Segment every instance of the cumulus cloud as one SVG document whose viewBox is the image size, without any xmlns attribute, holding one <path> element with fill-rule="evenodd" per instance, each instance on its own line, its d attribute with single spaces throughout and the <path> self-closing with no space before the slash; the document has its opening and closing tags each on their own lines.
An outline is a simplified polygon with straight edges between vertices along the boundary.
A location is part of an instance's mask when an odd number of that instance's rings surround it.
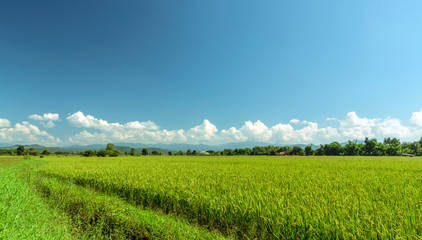
<svg viewBox="0 0 422 240">
<path fill-rule="evenodd" d="M 7 119 L 1 119 L 0 117 L 0 127 L 10 127 L 11 124 L 9 120 Z"/>
<path fill-rule="evenodd" d="M 300 122 L 300 120 L 296 119 L 292 119 L 288 122 L 294 124 L 299 124 Z"/>
<path fill-rule="evenodd" d="M 340 129 L 341 135 L 348 139 L 363 139 L 366 137 L 376 137 L 373 133 L 373 129 L 380 120 L 378 119 L 374 119 L 362 118 L 357 115 L 356 112 L 349 112 L 346 116 L 344 120 L 340 120 Z"/>
<path fill-rule="evenodd" d="M 0 142 L 17 143 L 24 144 L 31 143 L 44 144 L 50 146 L 55 146 L 62 141 L 58 138 L 54 137 L 45 131 L 41 131 L 37 126 L 33 125 L 26 121 L 21 122 L 23 123 L 17 123 L 14 127 L 4 128 L 0 129 Z"/>
<path fill-rule="evenodd" d="M 212 124 L 209 120 L 205 119 L 202 124 L 192 128 L 186 132 L 186 134 L 187 138 L 191 139 L 195 142 L 201 142 L 199 143 L 206 142 L 211 142 L 216 141 L 218 137 L 217 138 L 216 134 L 218 130 L 215 125 Z"/>
<path fill-rule="evenodd" d="M 112 123 L 81 112 L 77 112 L 66 118 L 69 124 L 76 127 L 87 128 L 79 133 L 68 138 L 68 142 L 86 144 L 95 143 L 118 142 L 165 143 L 218 144 L 231 142 L 252 141 L 272 143 L 276 144 L 289 143 L 307 143 L 324 139 L 329 139 L 339 137 L 339 131 L 335 128 L 329 127 L 323 128 L 319 127 L 317 123 L 305 121 L 300 121 L 295 119 L 286 124 L 279 123 L 271 127 L 266 126 L 264 123 L 258 120 L 255 122 L 247 121 L 238 129 L 233 127 L 219 131 L 216 126 L 206 119 L 201 124 L 191 128 L 186 131 L 182 129 L 171 130 L 161 129 L 154 123 L 150 121 L 142 122 Z M 296 129 L 290 123 L 297 124 L 301 124 L 301 127 Z"/>
<path fill-rule="evenodd" d="M 219 129 L 207 119 L 187 130 L 181 129 L 168 130 L 161 128 L 151 121 L 132 121 L 124 123 L 112 122 L 79 112 L 71 113 L 66 119 L 69 125 L 74 127 L 83 128 L 79 133 L 67 136 L 64 143 L 60 139 L 53 136 L 34 125 L 25 121 L 12 126 L 8 119 L 0 119 L 0 142 L 17 143 L 21 144 L 36 143 L 51 146 L 59 144 L 85 144 L 116 142 L 143 143 L 165 143 L 210 144 L 221 144 L 233 142 L 243 142 L 247 141 L 274 144 L 315 143 L 326 143 L 334 141 L 361 140 L 366 137 L 373 138 L 397 137 L 404 141 L 418 140 L 422 135 L 422 110 L 412 113 L 407 126 L 398 119 L 390 117 L 384 119 L 363 117 L 354 112 L 347 113 L 344 118 L 327 118 L 327 120 L 335 121 L 337 127 L 329 126 L 322 127 L 316 122 L 293 119 L 286 123 L 278 123 L 272 126 L 268 126 L 262 121 L 246 121 L 240 126 L 234 126 L 227 129 Z M 54 122 L 60 119 L 58 114 L 48 113 L 41 115 L 33 114 L 28 118 L 38 121 L 42 127 L 50 128 L 55 126 Z"/>
<path fill-rule="evenodd" d="M 29 116 L 28 117 L 28 118 L 39 121 L 55 121 L 59 120 L 59 114 L 53 113 L 44 113 L 42 116 L 37 114 L 33 114 Z"/>
<path fill-rule="evenodd" d="M 54 122 L 54 121 L 58 121 L 60 118 L 59 119 L 59 114 L 53 113 L 44 113 L 42 116 L 37 114 L 33 114 L 29 116 L 28 117 L 28 118 L 33 120 L 40 121 L 40 123 L 43 127 L 48 128 L 52 128 L 56 126 Z"/>
<path fill-rule="evenodd" d="M 376 129 L 377 135 L 379 135 L 385 137 L 389 137 L 393 136 L 395 137 L 407 139 L 408 138 L 412 138 L 415 132 L 411 132 L 413 131 L 408 127 L 402 125 L 399 119 L 393 118 L 387 118 L 377 125 Z"/>
<path fill-rule="evenodd" d="M 96 129 L 104 131 L 111 131 L 117 128 L 125 129 L 130 130 L 157 130 L 158 126 L 154 123 L 150 121 L 142 122 L 137 121 L 129 122 L 125 124 L 115 123 L 110 123 L 105 120 L 96 118 L 90 115 L 85 115 L 79 111 L 67 117 L 67 121 L 73 126 L 77 127 L 90 128 Z"/>
<path fill-rule="evenodd" d="M 413 126 L 421 128 L 422 126 L 422 109 L 418 112 L 414 112 L 411 117 L 410 120 L 410 122 Z"/>
<path fill-rule="evenodd" d="M 294 118 L 287 123 L 279 123 L 269 127 L 259 120 L 254 122 L 250 121 L 245 121 L 243 125 L 238 128 L 234 127 L 220 130 L 206 118 L 202 123 L 187 130 L 179 129 L 172 130 L 162 129 L 154 123 L 150 121 L 141 122 L 137 121 L 122 123 L 111 123 L 105 120 L 79 112 L 70 115 L 66 118 L 70 125 L 77 127 L 86 128 L 79 133 L 68 138 L 68 142 L 85 144 L 96 143 L 116 142 L 161 143 L 218 144 L 224 143 L 249 141 L 270 143 L 274 144 L 311 143 L 324 143 L 334 141 L 342 141 L 376 137 L 380 138 L 387 137 L 397 137 L 403 140 L 419 138 L 422 134 L 422 110 L 419 112 L 414 112 L 410 120 L 411 126 L 404 126 L 399 119 L 389 117 L 385 119 L 360 117 L 356 112 L 351 112 L 347 113 L 344 119 L 332 118 L 327 118 L 327 120 L 335 121 L 339 123 L 339 127 L 334 127 L 330 126 L 322 127 L 317 123 L 309 121 L 302 121 Z"/>
<path fill-rule="evenodd" d="M 68 141 L 72 143 L 79 143 L 86 144 L 95 143 L 118 142 L 124 141 L 125 142 L 159 143 L 163 143 L 186 142 L 185 130 L 162 130 L 154 123 L 150 121 L 141 122 L 137 121 L 129 122 L 123 124 L 117 123 L 110 123 L 105 120 L 96 118 L 90 115 L 86 115 L 79 111 L 67 117 L 69 124 L 76 127 L 87 128 L 101 131 L 91 133 L 86 130 L 84 130 L 78 134 L 68 138 Z"/>
</svg>

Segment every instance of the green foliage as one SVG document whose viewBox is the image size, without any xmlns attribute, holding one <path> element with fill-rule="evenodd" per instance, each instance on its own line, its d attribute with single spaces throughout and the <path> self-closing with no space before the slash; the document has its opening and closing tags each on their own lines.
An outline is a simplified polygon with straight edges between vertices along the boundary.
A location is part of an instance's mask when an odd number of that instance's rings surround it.
<svg viewBox="0 0 422 240">
<path fill-rule="evenodd" d="M 309 145 L 305 147 L 304 151 L 306 156 L 310 156 L 315 154 L 315 153 L 311 145 Z"/>
<path fill-rule="evenodd" d="M 142 151 L 142 155 L 146 156 L 147 154 L 148 156 L 148 150 L 145 148 L 143 148 Z"/>
<path fill-rule="evenodd" d="M 346 145 L 345 144 L 344 151 L 344 155 L 352 156 L 356 156 L 361 155 L 362 146 L 361 144 L 357 144 L 356 141 L 350 141 L 350 139 Z"/>
<path fill-rule="evenodd" d="M 20 156 L 25 155 L 26 152 L 24 146 L 20 145 L 22 146 L 18 146 L 18 147 L 16 151 L 17 151 L 17 155 Z"/>
<path fill-rule="evenodd" d="M 111 157 L 117 157 L 122 154 L 121 153 L 119 150 L 106 150 L 106 154 Z"/>
<path fill-rule="evenodd" d="M 40 154 L 43 155 L 47 156 L 51 154 L 49 150 L 50 149 L 47 149 L 43 150 L 44 151 Z"/>
<path fill-rule="evenodd" d="M 133 148 L 131 148 L 130 153 L 131 156 L 134 156 L 135 154 L 135 149 Z"/>
<path fill-rule="evenodd" d="M 35 148 L 29 148 L 27 151 L 28 155 L 35 156 L 37 156 L 38 153 Z"/>
<path fill-rule="evenodd" d="M 83 156 L 88 157 L 96 156 L 96 153 L 92 150 L 86 150 L 83 154 Z"/>
<path fill-rule="evenodd" d="M 298 146 L 294 146 L 291 152 L 291 155 L 296 155 L 303 156 L 305 154 L 304 150 L 300 147 Z"/>
<path fill-rule="evenodd" d="M 339 156 L 343 155 L 343 147 L 340 143 L 336 142 L 332 142 L 332 143 L 325 146 L 325 155 L 328 155 Z"/>
<path fill-rule="evenodd" d="M 107 151 L 111 151 L 114 150 L 114 146 L 115 148 L 114 144 L 108 143 L 105 150 Z"/>
</svg>

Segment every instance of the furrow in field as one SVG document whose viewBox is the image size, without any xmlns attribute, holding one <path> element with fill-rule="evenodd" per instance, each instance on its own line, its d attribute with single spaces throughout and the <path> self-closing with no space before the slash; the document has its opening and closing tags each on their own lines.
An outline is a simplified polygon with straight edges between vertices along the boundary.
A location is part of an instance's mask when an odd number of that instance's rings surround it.
<svg viewBox="0 0 422 240">
<path fill-rule="evenodd" d="M 226 239 L 216 233 L 212 233 L 205 229 L 188 224 L 186 221 L 151 210 L 147 210 L 139 207 L 134 206 L 116 197 L 108 196 L 74 184 L 72 182 L 59 180 L 55 178 L 42 178 L 36 184 L 37 188 L 48 201 L 69 214 L 75 222 L 77 222 L 82 231 L 89 237 L 90 233 L 98 235 L 98 231 L 104 238 L 113 239 Z"/>
</svg>

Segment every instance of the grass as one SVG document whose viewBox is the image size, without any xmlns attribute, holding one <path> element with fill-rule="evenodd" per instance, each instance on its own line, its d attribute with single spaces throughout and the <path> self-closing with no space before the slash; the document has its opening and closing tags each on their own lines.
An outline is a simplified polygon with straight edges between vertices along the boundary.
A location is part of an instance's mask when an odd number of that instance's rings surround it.
<svg viewBox="0 0 422 240">
<path fill-rule="evenodd" d="M 91 189 L 76 185 L 71 182 L 60 180 L 56 178 L 48 178 L 36 172 L 37 168 L 44 164 L 41 160 L 29 160 L 25 161 L 15 158 L 9 158 L 4 165 L 9 167 L 0 168 L 0 239 L 130 239 L 227 239 L 217 233 L 213 233 L 204 228 L 190 224 L 185 220 L 130 204 L 117 197 L 99 193 Z"/>
<path fill-rule="evenodd" d="M 232 237 L 265 239 L 294 238 L 308 239 L 323 238 L 329 239 L 420 238 L 422 231 L 422 205 L 422 163 L 419 158 L 385 157 L 374 158 L 366 157 L 133 157 L 107 158 L 84 158 L 49 158 L 49 163 L 40 169 L 43 174 L 68 179 L 81 186 L 94 188 L 106 194 L 118 196 L 138 205 L 182 217 L 193 224 L 198 224 Z"/>
<path fill-rule="evenodd" d="M 172 156 L 100 158 L 70 157 L 50 157 L 39 160 L 24 160 L 17 158 L 0 158 L 0 239 L 222 239 L 226 238 L 245 239 L 422 239 L 422 158 L 384 157 L 188 157 Z"/>
<path fill-rule="evenodd" d="M 89 189 L 78 186 L 67 181 L 63 181 L 53 178 L 45 178 L 37 183 L 37 187 L 42 194 L 48 199 L 51 204 L 58 204 L 58 208 L 69 214 L 75 223 L 78 223 L 79 227 L 89 239 L 99 236 L 103 239 L 205 239 L 225 239 L 224 237 L 213 234 L 205 229 L 193 226 L 181 219 L 129 204 L 119 198 L 98 193 Z"/>
<path fill-rule="evenodd" d="M 27 166 L 21 164 L 15 165 L 22 160 L 18 158 L 1 158 L 0 162 L 3 167 L 0 167 L 0 239 L 4 240 L 7 239 L 72 239 L 67 217 L 52 209 L 45 203 L 41 197 L 34 192 L 32 187 L 25 179 L 20 176 L 21 171 Z M 4 166 L 8 166 L 6 169 Z"/>
<path fill-rule="evenodd" d="M 14 165 L 22 161 L 23 159 L 23 157 L 16 157 L 10 156 L 12 157 L 6 156 L 0 156 L 0 167 L 6 167 Z"/>
</svg>

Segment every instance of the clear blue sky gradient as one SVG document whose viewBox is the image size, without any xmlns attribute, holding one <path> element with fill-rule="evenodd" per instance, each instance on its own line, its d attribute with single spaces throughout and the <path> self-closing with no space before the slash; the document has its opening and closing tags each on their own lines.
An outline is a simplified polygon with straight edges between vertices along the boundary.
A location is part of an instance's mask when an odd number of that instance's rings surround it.
<svg viewBox="0 0 422 240">
<path fill-rule="evenodd" d="M 413 112 L 422 109 L 422 1 L 104 1 L 97 1 L 1 1 L 0 6 L 0 118 L 8 118 L 13 124 L 27 119 L 29 114 L 59 113 L 62 119 L 57 128 L 48 131 L 60 136 L 80 131 L 67 125 L 65 119 L 68 114 L 80 111 L 111 122 L 145 121 L 149 119 L 165 129 L 188 129 L 208 119 L 220 129 L 243 126 L 244 121 L 260 120 L 269 126 L 295 118 L 316 122 L 324 127 L 327 117 L 342 118 L 349 112 L 355 111 L 361 116 L 372 118 L 396 117 L 406 123 Z"/>
</svg>

